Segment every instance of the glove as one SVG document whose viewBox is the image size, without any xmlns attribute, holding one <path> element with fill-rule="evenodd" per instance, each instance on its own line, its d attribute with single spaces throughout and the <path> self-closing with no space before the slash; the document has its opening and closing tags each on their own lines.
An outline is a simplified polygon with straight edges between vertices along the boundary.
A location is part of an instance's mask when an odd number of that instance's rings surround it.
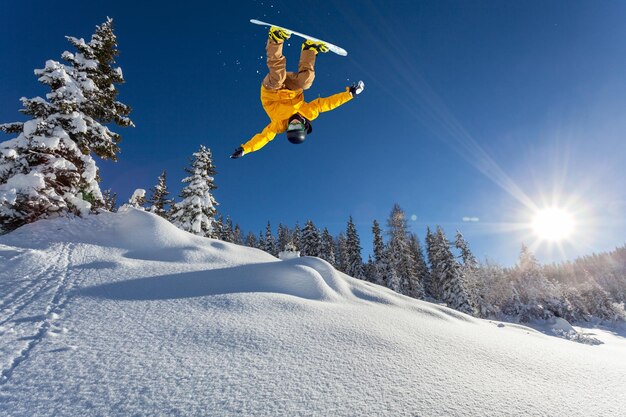
<svg viewBox="0 0 626 417">
<path fill-rule="evenodd" d="M 357 82 L 359 83 L 353 83 L 351 87 L 349 87 L 349 90 L 353 97 L 360 94 L 364 89 L 364 82 L 362 81 Z"/>
<path fill-rule="evenodd" d="M 236 159 L 244 155 L 245 153 L 244 149 L 240 145 L 230 157 L 232 159 Z"/>
</svg>

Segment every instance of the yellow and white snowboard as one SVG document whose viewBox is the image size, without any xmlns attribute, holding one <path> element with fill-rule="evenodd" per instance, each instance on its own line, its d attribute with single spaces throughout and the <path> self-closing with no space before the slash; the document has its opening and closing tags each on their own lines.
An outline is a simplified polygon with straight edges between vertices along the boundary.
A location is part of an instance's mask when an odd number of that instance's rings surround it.
<svg viewBox="0 0 626 417">
<path fill-rule="evenodd" d="M 335 53 L 341 56 L 347 56 L 348 52 L 344 49 L 338 46 L 328 42 L 287 28 L 277 25 L 269 23 L 254 19 L 251 19 L 250 22 L 254 24 L 271 27 L 273 26 L 284 30 L 294 35 L 316 42 L 323 42 L 327 46 L 330 51 Z"/>
</svg>

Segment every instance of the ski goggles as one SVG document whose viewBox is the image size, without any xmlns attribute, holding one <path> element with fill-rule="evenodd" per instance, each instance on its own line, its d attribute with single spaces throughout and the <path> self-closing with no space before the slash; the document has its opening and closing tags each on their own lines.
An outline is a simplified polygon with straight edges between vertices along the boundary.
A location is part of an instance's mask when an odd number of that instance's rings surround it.
<svg viewBox="0 0 626 417">
<path fill-rule="evenodd" d="M 304 122 L 297 119 L 293 119 L 295 120 L 290 121 L 287 130 L 290 131 L 304 131 L 306 130 L 306 126 Z"/>
<path fill-rule="evenodd" d="M 305 118 L 299 115 L 295 115 L 290 118 L 288 125 L 287 131 L 306 131 L 309 135 L 312 131 L 312 127 L 310 122 Z"/>
</svg>

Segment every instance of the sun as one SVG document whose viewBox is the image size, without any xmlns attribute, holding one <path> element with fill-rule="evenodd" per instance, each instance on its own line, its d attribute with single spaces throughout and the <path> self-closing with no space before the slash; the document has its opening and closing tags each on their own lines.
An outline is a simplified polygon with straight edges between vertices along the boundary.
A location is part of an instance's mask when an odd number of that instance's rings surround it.
<svg viewBox="0 0 626 417">
<path fill-rule="evenodd" d="M 575 222 L 571 213 L 564 209 L 555 207 L 540 210 L 536 212 L 532 222 L 532 229 L 538 237 L 544 240 L 555 242 L 559 242 L 570 237 L 574 231 L 575 227 Z"/>
</svg>

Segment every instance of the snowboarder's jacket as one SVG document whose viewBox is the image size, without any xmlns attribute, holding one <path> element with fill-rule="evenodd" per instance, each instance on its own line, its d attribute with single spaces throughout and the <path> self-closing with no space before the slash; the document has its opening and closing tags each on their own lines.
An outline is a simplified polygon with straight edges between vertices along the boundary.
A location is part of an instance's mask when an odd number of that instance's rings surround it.
<svg viewBox="0 0 626 417">
<path fill-rule="evenodd" d="M 270 124 L 265 127 L 261 133 L 257 134 L 242 146 L 246 154 L 260 149 L 273 139 L 276 135 L 286 131 L 288 125 L 288 121 L 291 116 L 297 113 L 303 116 L 310 121 L 316 119 L 320 113 L 332 110 L 352 99 L 352 95 L 347 87 L 345 92 L 333 95 L 329 97 L 316 99 L 308 103 L 304 101 L 303 89 L 293 90 L 284 89 L 274 90 L 270 90 L 261 85 L 261 100 L 263 107 L 271 120 Z"/>
</svg>

